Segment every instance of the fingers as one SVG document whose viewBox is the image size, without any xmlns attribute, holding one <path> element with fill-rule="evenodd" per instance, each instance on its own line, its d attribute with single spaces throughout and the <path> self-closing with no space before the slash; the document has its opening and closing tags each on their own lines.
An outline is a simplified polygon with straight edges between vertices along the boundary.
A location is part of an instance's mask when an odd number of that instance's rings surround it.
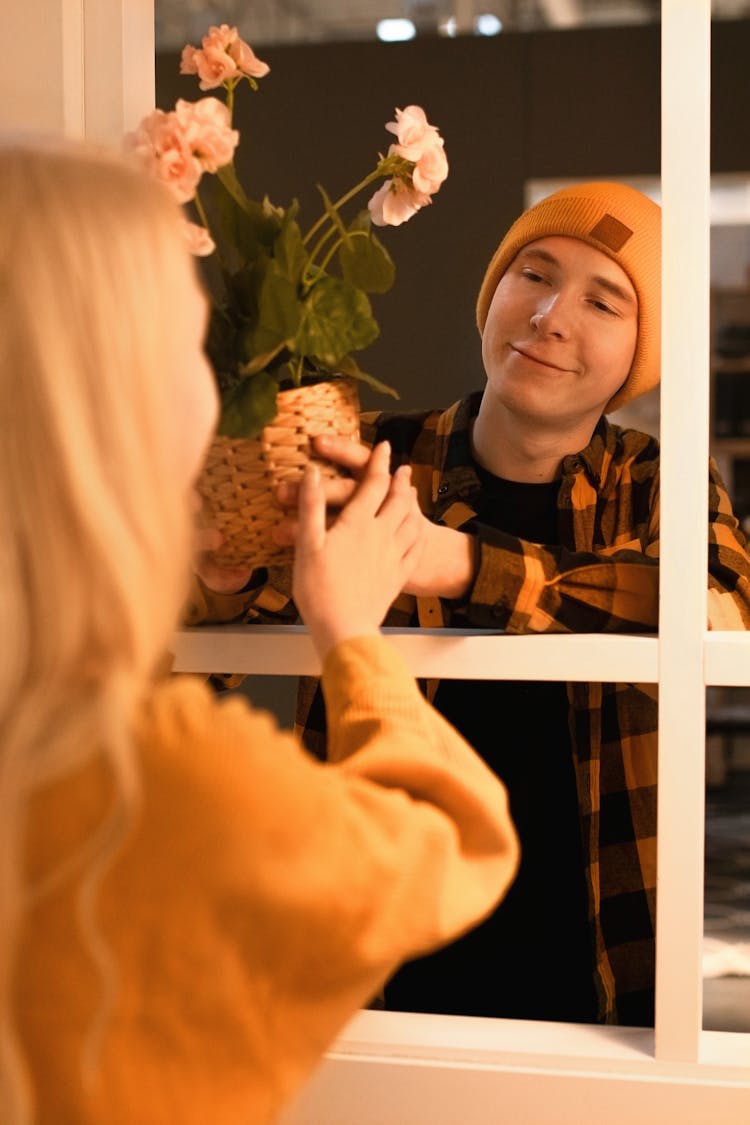
<svg viewBox="0 0 750 1125">
<path fill-rule="evenodd" d="M 214 551 L 219 549 L 224 540 L 220 531 L 214 527 L 195 527 L 193 532 L 194 550 L 199 553 L 205 553 Z"/>
<path fill-rule="evenodd" d="M 288 547 L 292 546 L 296 543 L 299 524 L 298 518 L 286 518 L 280 523 L 271 527 L 271 537 L 276 545 L 283 547 Z"/>
<path fill-rule="evenodd" d="M 357 486 L 356 481 L 351 478 L 327 478 L 322 481 L 327 503 L 332 508 L 341 508 L 350 500 Z M 276 498 L 283 507 L 292 508 L 296 506 L 298 500 L 299 488 L 299 482 L 284 481 L 276 488 Z"/>
<path fill-rule="evenodd" d="M 351 479 L 336 481 L 323 479 L 320 486 L 324 496 L 328 510 L 327 515 L 327 527 L 335 518 L 332 509 L 345 508 L 359 486 Z M 295 513 L 289 512 L 282 521 L 271 529 L 272 538 L 277 545 L 284 547 L 293 546 L 296 542 L 299 523 Z M 282 504 L 291 508 L 295 507 L 298 503 L 300 483 L 283 482 L 277 489 L 277 497 Z M 393 477 L 390 490 L 396 494 L 403 493 L 411 497 L 410 475 L 411 471 L 410 466 L 401 466 Z M 385 460 L 385 453 L 378 455 Z"/>
<path fill-rule="evenodd" d="M 342 518 L 357 518 L 361 516 L 375 516 L 379 511 L 391 488 L 392 480 L 390 473 L 390 445 L 387 441 L 377 444 L 369 455 L 369 460 L 356 493 L 342 513 Z"/>
<path fill-rule="evenodd" d="M 194 571 L 208 589 L 220 594 L 233 594 L 242 589 L 248 582 L 252 574 L 252 567 L 244 566 L 225 566 L 217 564 L 212 553 L 218 551 L 224 542 L 224 537 L 217 528 L 209 526 L 195 526 L 193 534 L 194 558 Z"/>
<path fill-rule="evenodd" d="M 356 476 L 366 467 L 370 458 L 371 449 L 359 442 L 329 434 L 322 434 L 313 438 L 313 447 L 318 455 L 350 471 Z"/>
<path fill-rule="evenodd" d="M 319 467 L 312 462 L 307 465 L 299 487 L 298 508 L 298 521 L 296 537 L 296 549 L 298 555 L 319 551 L 325 543 L 326 527 L 326 502 L 325 493 L 321 485 Z"/>
<path fill-rule="evenodd" d="M 398 467 L 393 475 L 392 482 L 392 491 L 400 493 L 410 493 L 414 490 L 411 483 L 412 477 L 412 468 L 410 464 L 405 464 Z"/>
<path fill-rule="evenodd" d="M 421 538 L 423 533 L 424 518 L 418 504 L 416 489 L 411 484 L 411 466 L 401 466 L 394 475 L 390 491 L 378 517 L 391 522 L 393 538 L 403 557 L 407 555 Z"/>
<path fill-rule="evenodd" d="M 316 454 L 350 473 L 350 477 L 325 478 L 323 485 L 328 505 L 333 508 L 343 508 L 351 499 L 369 464 L 373 452 L 369 447 L 348 438 L 344 438 L 329 434 L 321 434 L 312 439 L 313 448 Z M 283 507 L 294 507 L 298 502 L 299 483 L 284 480 L 276 489 L 276 498 Z"/>
<path fill-rule="evenodd" d="M 416 490 L 411 483 L 411 466 L 405 465 L 399 467 L 391 478 L 388 490 L 379 510 L 378 516 L 394 527 L 398 526 L 410 510 L 417 510 Z"/>
</svg>

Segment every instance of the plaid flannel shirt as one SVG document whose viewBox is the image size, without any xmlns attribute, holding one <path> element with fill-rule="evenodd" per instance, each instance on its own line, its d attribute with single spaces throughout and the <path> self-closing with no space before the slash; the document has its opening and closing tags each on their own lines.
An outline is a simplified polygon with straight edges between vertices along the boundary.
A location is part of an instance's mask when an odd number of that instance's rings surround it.
<svg viewBox="0 0 750 1125">
<path fill-rule="evenodd" d="M 362 437 L 369 445 L 388 438 L 392 446 L 394 466 L 409 461 L 422 510 L 432 520 L 476 535 L 479 546 L 476 571 L 469 593 L 460 602 L 400 595 L 386 619 L 389 625 L 485 627 L 508 632 L 654 632 L 658 619 L 659 491 L 659 448 L 655 438 L 600 420 L 587 449 L 563 459 L 558 503 L 560 546 L 537 545 L 477 523 L 473 503 L 481 489 L 470 454 L 470 427 L 482 396 L 479 391 L 444 411 L 362 415 Z M 567 687 L 600 1020 L 628 1024 L 630 1010 L 642 1012 L 653 992 L 656 856 L 657 693 L 653 684 L 567 683 Z M 712 460 L 709 469 L 709 624 L 714 628 L 744 629 L 750 625 L 750 559 L 723 483 Z M 295 621 L 288 569 L 259 571 L 257 588 L 229 597 L 199 593 L 191 620 Z M 325 756 L 325 710 L 317 680 L 300 680 L 296 726 L 311 752 Z M 424 686 L 432 696 L 435 682 Z"/>
</svg>

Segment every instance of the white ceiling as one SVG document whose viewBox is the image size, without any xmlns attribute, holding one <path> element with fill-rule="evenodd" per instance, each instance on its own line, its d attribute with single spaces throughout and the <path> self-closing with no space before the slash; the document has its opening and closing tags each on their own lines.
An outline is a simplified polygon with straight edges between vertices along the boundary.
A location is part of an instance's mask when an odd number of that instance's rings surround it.
<svg viewBox="0 0 750 1125">
<path fill-rule="evenodd" d="M 410 18 L 421 33 L 438 33 L 452 16 L 459 33 L 472 33 L 475 16 L 486 13 L 498 15 L 507 31 L 652 22 L 659 17 L 660 0 L 155 0 L 157 48 L 177 49 L 187 42 L 197 43 L 211 23 L 236 24 L 245 38 L 253 44 L 355 40 L 374 38 L 376 21 L 388 16 Z M 712 9 L 715 18 L 728 19 L 750 16 L 750 0 L 713 0 Z"/>
</svg>

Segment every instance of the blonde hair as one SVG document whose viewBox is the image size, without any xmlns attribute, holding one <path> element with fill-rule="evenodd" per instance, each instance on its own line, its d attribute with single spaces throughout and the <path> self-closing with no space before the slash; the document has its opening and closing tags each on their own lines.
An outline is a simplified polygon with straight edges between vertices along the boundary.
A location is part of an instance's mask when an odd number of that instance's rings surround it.
<svg viewBox="0 0 750 1125">
<path fill-rule="evenodd" d="M 0 428 L 0 809 L 0 933 L 0 1115 L 5 1122 L 29 1122 L 33 1115 L 11 1011 L 14 952 L 25 911 L 38 888 L 25 885 L 22 872 L 25 817 L 35 792 L 101 754 L 111 769 L 117 800 L 83 855 L 64 857 L 52 879 L 77 877 L 82 934 L 105 982 L 112 982 L 112 969 L 96 928 L 94 904 L 98 880 L 125 833 L 137 801 L 138 771 L 130 735 L 134 717 L 165 651 L 186 590 L 190 535 L 184 488 L 172 479 L 164 422 L 179 390 L 173 361 L 180 324 L 173 296 L 190 267 L 175 207 L 162 188 L 114 156 L 75 146 L 9 142 L 0 145 Z"/>
</svg>

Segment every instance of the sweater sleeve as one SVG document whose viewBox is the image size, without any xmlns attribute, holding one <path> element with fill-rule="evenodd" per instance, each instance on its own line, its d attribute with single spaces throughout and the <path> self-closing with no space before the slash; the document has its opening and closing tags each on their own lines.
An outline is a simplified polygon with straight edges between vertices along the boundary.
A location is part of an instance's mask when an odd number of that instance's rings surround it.
<svg viewBox="0 0 750 1125">
<path fill-rule="evenodd" d="M 331 738 L 329 763 L 314 760 L 265 713 L 249 710 L 244 699 L 236 697 L 217 704 L 198 683 L 187 681 L 172 686 L 174 707 L 160 707 L 156 791 L 170 804 L 173 823 L 184 797 L 185 822 L 210 833 L 213 819 L 220 816 L 229 846 L 214 858 L 221 868 L 220 878 L 239 879 L 237 891 L 258 898 L 254 907 L 265 920 L 252 942 L 268 943 L 263 956 L 279 956 L 279 972 L 286 972 L 311 948 L 318 959 L 326 955 L 333 975 L 342 964 L 361 967 L 363 995 L 404 958 L 446 942 L 487 914 L 502 896 L 516 870 L 517 846 L 503 785 L 459 735 L 424 699 L 399 655 L 383 637 L 353 639 L 336 647 L 326 660 L 323 676 Z"/>
<path fill-rule="evenodd" d="M 159 946 L 205 944 L 193 957 L 215 963 L 214 978 L 229 983 L 230 1005 L 243 1020 L 263 1022 L 249 1031 L 306 1070 L 357 1008 L 366 1004 L 403 960 L 433 949 L 464 932 L 494 908 L 515 874 L 519 852 L 503 786 L 455 731 L 423 699 L 399 654 L 380 635 L 343 642 L 327 658 L 323 678 L 333 735 L 333 762 L 321 763 L 309 756 L 290 734 L 279 731 L 271 716 L 251 709 L 237 696 L 217 703 L 200 683 L 187 678 L 165 684 L 151 713 L 146 736 L 156 749 L 144 755 L 144 810 L 138 837 L 117 868 L 118 897 L 134 904 L 131 923 L 141 935 L 154 928 L 137 911 L 169 901 L 170 911 L 158 910 Z"/>
<path fill-rule="evenodd" d="M 392 884 L 393 900 L 379 915 L 386 935 L 403 926 L 398 916 L 409 912 L 408 902 L 417 903 L 424 897 L 424 914 L 413 933 L 417 948 L 401 956 L 434 947 L 456 936 L 495 906 L 515 871 L 516 847 L 504 787 L 452 726 L 427 703 L 397 652 L 382 638 L 358 638 L 334 649 L 325 663 L 322 681 L 329 727 L 328 761 L 349 781 L 362 780 L 376 787 L 397 832 L 405 830 L 408 835 L 429 866 L 438 861 L 434 872 L 413 882 L 401 879 Z M 421 842 L 411 835 L 413 830 L 424 836 Z M 433 881 L 439 869 L 438 884 Z"/>
<path fill-rule="evenodd" d="M 192 676 L 162 681 L 145 704 L 134 731 L 140 766 L 140 796 L 130 807 L 128 836 L 106 869 L 96 896 L 96 947 L 115 971 L 96 1084 L 83 1088 L 81 1059 L 105 991 L 92 959 L 93 937 L 81 933 L 78 867 L 114 796 L 109 765 L 98 757 L 36 795 L 28 826 L 28 869 L 38 881 L 55 871 L 46 893 L 35 898 L 24 931 L 16 990 L 24 1043 L 39 1096 L 40 1120 L 127 1123 L 270 1121 L 298 1088 L 346 1021 L 375 994 L 401 960 L 451 939 L 493 908 L 514 875 L 519 853 L 503 787 L 455 732 L 424 703 L 399 656 L 381 636 L 347 641 L 329 654 L 323 674 L 335 733 L 336 762 L 323 764 L 310 757 L 268 714 L 253 710 L 241 696 L 219 701 Z"/>
</svg>

